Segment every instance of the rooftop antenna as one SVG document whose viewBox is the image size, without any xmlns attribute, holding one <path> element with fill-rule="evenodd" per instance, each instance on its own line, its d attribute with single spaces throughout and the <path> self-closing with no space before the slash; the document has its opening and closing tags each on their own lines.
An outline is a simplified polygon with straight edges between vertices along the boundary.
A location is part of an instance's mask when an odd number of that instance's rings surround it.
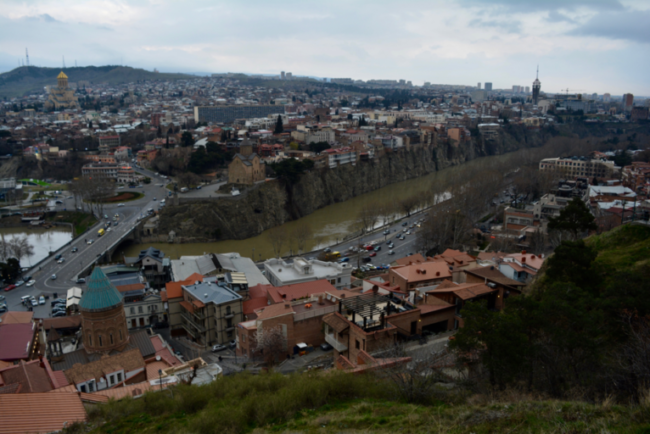
<svg viewBox="0 0 650 434">
<path fill-rule="evenodd" d="M 29 68 L 29 59 L 28 50 L 26 47 L 26 63 Z"/>
</svg>

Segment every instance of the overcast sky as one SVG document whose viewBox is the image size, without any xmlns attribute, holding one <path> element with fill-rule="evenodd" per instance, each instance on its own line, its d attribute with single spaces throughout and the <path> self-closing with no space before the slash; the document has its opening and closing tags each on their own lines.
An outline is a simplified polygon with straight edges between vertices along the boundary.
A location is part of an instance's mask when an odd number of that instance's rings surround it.
<svg viewBox="0 0 650 434">
<path fill-rule="evenodd" d="M 363 79 L 406 79 L 418 85 L 424 83 L 474 85 L 492 81 L 494 88 L 509 88 L 513 85 L 531 86 L 538 63 L 543 91 L 555 92 L 568 88 L 573 91 L 621 94 L 626 92 L 650 96 L 650 0 L 528 0 L 318 1 L 267 1 L 67 0 L 2 0 L 0 11 L 0 72 L 14 69 L 29 47 L 31 65 L 60 67 L 63 55 L 67 66 L 119 64 L 168 72 L 236 72 L 278 74 L 282 70 L 298 75 Z"/>
</svg>

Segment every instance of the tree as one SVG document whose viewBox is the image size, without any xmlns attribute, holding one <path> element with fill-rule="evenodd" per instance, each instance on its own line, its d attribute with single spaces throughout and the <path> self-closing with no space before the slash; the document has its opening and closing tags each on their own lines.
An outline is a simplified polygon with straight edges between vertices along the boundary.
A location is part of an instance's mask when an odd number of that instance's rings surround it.
<svg viewBox="0 0 650 434">
<path fill-rule="evenodd" d="M 581 199 L 576 197 L 561 211 L 559 217 L 550 217 L 547 229 L 557 231 L 566 231 L 572 234 L 574 240 L 579 239 L 579 234 L 588 231 L 597 230 L 597 226 L 594 217 Z"/>
<path fill-rule="evenodd" d="M 377 204 L 373 203 L 366 203 L 360 210 L 358 214 L 358 220 L 361 225 L 363 232 L 367 231 L 372 230 L 379 219 L 380 215 L 379 209 Z"/>
<path fill-rule="evenodd" d="M 301 224 L 293 231 L 297 244 L 297 248 L 299 253 L 305 252 L 306 245 L 309 240 L 313 238 L 313 231 L 308 224 Z"/>
<path fill-rule="evenodd" d="M 287 235 L 284 226 L 277 226 L 267 231 L 267 237 L 272 247 L 275 257 L 279 258 L 283 252 L 282 253 L 282 249 L 285 244 L 287 240 Z"/>
<path fill-rule="evenodd" d="M 34 246 L 29 243 L 27 236 L 16 236 L 11 239 L 10 244 L 10 249 L 12 252 L 14 257 L 20 262 L 23 258 L 28 257 L 34 254 Z"/>
<path fill-rule="evenodd" d="M 161 126 L 158 126 L 157 133 L 157 137 L 160 138 L 162 137 L 162 131 Z"/>
<path fill-rule="evenodd" d="M 15 258 L 10 258 L 5 262 L 0 262 L 0 273 L 5 281 L 15 281 L 21 273 L 22 271 L 19 261 Z"/>
<path fill-rule="evenodd" d="M 194 140 L 190 132 L 186 131 L 181 135 L 181 138 L 180 143 L 182 147 L 190 147 L 194 145 Z"/>
<path fill-rule="evenodd" d="M 288 353 L 286 336 L 284 334 L 281 326 L 269 327 L 264 327 L 262 323 L 257 329 L 255 338 L 256 342 L 255 351 L 260 354 L 265 362 L 270 366 L 274 365 L 280 362 Z"/>
<path fill-rule="evenodd" d="M 281 134 L 283 131 L 283 124 L 282 119 L 280 115 L 278 115 L 277 121 L 275 127 L 274 134 Z"/>
</svg>

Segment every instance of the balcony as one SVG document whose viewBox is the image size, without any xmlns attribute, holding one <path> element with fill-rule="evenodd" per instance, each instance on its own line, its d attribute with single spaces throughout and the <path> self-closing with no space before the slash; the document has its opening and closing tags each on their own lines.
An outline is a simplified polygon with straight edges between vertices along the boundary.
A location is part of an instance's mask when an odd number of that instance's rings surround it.
<svg viewBox="0 0 650 434">
<path fill-rule="evenodd" d="M 329 344 L 335 349 L 339 352 L 344 352 L 348 350 L 348 348 L 345 344 L 338 340 L 336 336 L 333 334 L 326 333 L 328 334 L 325 334 L 325 341 Z"/>
<path fill-rule="evenodd" d="M 181 317 L 185 320 L 184 325 L 186 324 L 187 325 L 193 327 L 197 330 L 202 333 L 205 333 L 206 329 L 201 325 L 196 323 L 196 322 L 191 315 L 185 312 L 181 312 Z"/>
</svg>

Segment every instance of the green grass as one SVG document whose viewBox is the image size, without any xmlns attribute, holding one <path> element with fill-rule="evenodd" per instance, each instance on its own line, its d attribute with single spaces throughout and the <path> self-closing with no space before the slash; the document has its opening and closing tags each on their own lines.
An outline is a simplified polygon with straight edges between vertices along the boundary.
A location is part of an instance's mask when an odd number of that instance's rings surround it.
<svg viewBox="0 0 650 434">
<path fill-rule="evenodd" d="M 599 265 L 607 267 L 611 269 L 622 270 L 639 267 L 650 263 L 650 227 L 644 226 L 627 224 L 600 235 L 590 237 L 586 242 L 597 250 L 599 254 L 596 261 Z"/>
<path fill-rule="evenodd" d="M 21 182 L 33 183 L 42 187 L 49 187 L 50 185 L 50 184 L 43 181 L 38 180 L 22 179 L 18 181 Z"/>
<path fill-rule="evenodd" d="M 82 234 L 96 223 L 97 219 L 93 215 L 85 213 L 73 211 L 61 211 L 56 213 L 53 217 L 48 217 L 47 220 L 51 221 L 71 223 L 74 225 L 75 237 Z"/>
<path fill-rule="evenodd" d="M 342 432 L 403 433 L 554 433 L 595 432 L 641 433 L 650 428 L 650 410 L 647 406 L 618 406 L 608 402 L 601 404 L 535 400 L 518 392 L 504 392 L 501 399 L 451 390 L 440 395 L 444 401 L 436 400 L 419 405 L 398 401 L 389 384 L 371 375 L 352 375 L 336 372 L 294 374 L 287 376 L 274 373 L 256 375 L 242 374 L 221 378 L 205 387 L 181 385 L 170 391 L 152 392 L 139 399 L 128 398 L 90 407 L 88 427 L 73 426 L 63 432 L 120 433 L 295 433 L 337 433 Z"/>
</svg>

